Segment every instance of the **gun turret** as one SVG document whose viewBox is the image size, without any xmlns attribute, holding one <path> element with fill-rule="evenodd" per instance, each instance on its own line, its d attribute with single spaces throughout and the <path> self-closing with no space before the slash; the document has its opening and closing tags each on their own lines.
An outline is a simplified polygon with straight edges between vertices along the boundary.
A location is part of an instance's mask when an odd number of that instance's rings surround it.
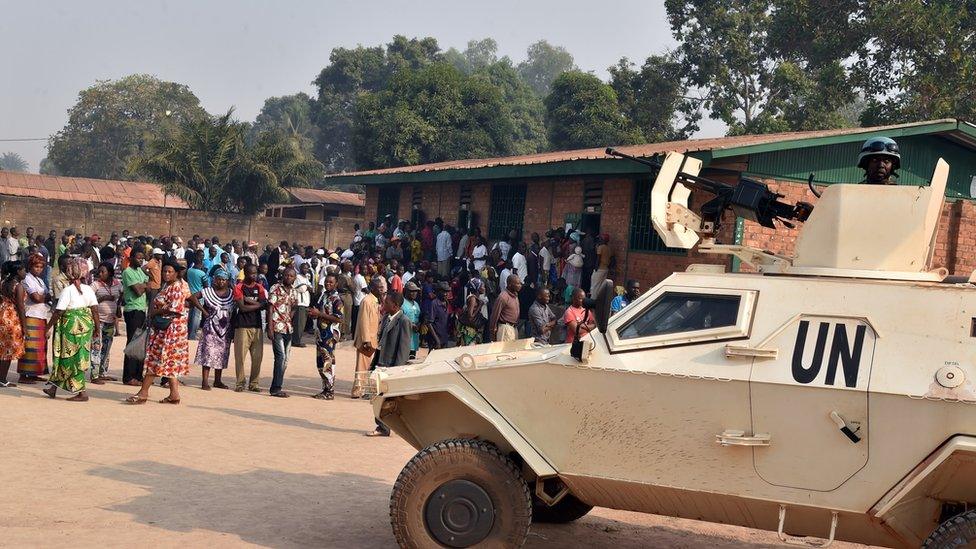
<svg viewBox="0 0 976 549">
<path fill-rule="evenodd" d="M 787 227 L 793 228 L 792 221 L 805 221 L 813 210 L 813 205 L 805 202 L 798 202 L 793 205 L 780 201 L 783 195 L 770 191 L 767 185 L 759 181 L 741 176 L 737 185 L 731 185 L 684 172 L 680 168 L 671 184 L 671 189 L 668 194 L 670 200 L 675 186 L 680 184 L 689 189 L 707 192 L 715 196 L 701 207 L 701 228 L 698 232 L 703 236 L 714 236 L 720 230 L 722 214 L 727 210 L 731 210 L 738 216 L 756 222 L 765 227 L 774 228 L 774 221 L 778 220 Z M 627 159 L 658 170 L 664 167 L 663 163 L 656 160 L 635 157 L 607 147 L 606 155 Z"/>
</svg>

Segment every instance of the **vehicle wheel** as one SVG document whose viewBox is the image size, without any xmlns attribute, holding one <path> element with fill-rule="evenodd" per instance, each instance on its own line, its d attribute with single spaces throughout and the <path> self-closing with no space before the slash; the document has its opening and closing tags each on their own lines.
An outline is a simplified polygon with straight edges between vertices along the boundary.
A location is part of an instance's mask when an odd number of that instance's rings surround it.
<svg viewBox="0 0 976 549">
<path fill-rule="evenodd" d="M 397 543 L 403 548 L 468 547 L 473 545 L 495 548 L 521 547 L 525 542 L 531 522 L 532 505 L 529 490 L 516 465 L 493 445 L 482 440 L 453 439 L 427 446 L 408 462 L 396 480 L 392 491 L 390 509 L 392 528 Z"/>
<path fill-rule="evenodd" d="M 971 510 L 951 518 L 942 523 L 923 543 L 923 549 L 959 549 L 972 546 L 976 548 L 976 510 Z"/>
<path fill-rule="evenodd" d="M 532 518 L 533 522 L 542 523 L 566 523 L 574 521 L 586 515 L 593 507 L 581 501 L 571 494 L 567 494 L 559 502 L 552 506 L 547 505 L 537 497 L 533 495 L 533 507 Z"/>
</svg>

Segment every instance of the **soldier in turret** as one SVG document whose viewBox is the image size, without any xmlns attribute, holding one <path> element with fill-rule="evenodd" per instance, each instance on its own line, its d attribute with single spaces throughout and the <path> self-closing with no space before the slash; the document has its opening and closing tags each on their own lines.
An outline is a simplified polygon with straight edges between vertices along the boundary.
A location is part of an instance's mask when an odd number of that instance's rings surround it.
<svg viewBox="0 0 976 549">
<path fill-rule="evenodd" d="M 900 167 L 900 152 L 897 144 L 893 139 L 886 137 L 872 137 L 863 144 L 858 160 L 858 167 L 865 170 L 865 183 L 873 185 L 896 185 L 897 171 Z"/>
</svg>

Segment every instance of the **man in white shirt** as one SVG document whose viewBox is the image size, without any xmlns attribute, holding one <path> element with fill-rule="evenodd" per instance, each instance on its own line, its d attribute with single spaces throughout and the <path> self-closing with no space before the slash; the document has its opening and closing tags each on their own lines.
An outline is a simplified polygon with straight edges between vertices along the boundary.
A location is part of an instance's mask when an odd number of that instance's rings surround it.
<svg viewBox="0 0 976 549">
<path fill-rule="evenodd" d="M 476 240 L 476 244 L 472 251 L 472 260 L 474 268 L 479 271 L 484 268 L 488 252 L 484 242 L 483 238 L 479 236 L 475 236 Z"/>
<path fill-rule="evenodd" d="M 365 297 L 365 293 L 368 286 L 365 278 L 361 272 L 357 272 L 353 277 L 351 292 L 353 296 L 353 314 L 351 322 L 351 333 L 356 333 L 356 328 L 358 320 L 358 315 L 361 304 Z"/>
<path fill-rule="evenodd" d="M 529 280 L 529 272 L 527 260 L 524 254 L 524 251 L 522 243 L 517 243 L 514 248 L 515 252 L 513 253 L 511 262 L 514 273 L 519 276 L 520 280 L 527 281 Z"/>
<path fill-rule="evenodd" d="M 186 257 L 186 249 L 183 245 L 183 240 L 179 237 L 175 237 L 173 245 L 173 257 L 178 260 L 184 260 Z M 232 262 L 236 263 L 236 260 Z"/>
<path fill-rule="evenodd" d="M 405 271 L 401 278 L 402 283 L 405 285 L 413 279 L 416 275 L 415 270 L 415 266 L 412 262 L 408 262 L 405 267 Z"/>
<path fill-rule="evenodd" d="M 302 337 L 304 333 L 307 319 L 307 313 L 311 300 L 311 294 L 310 267 L 309 263 L 304 263 L 298 270 L 293 287 L 297 299 L 295 308 L 292 319 L 292 347 L 306 347 L 302 341 Z"/>
<path fill-rule="evenodd" d="M 452 231 L 449 226 L 445 226 L 443 230 L 439 232 L 436 238 L 436 251 L 438 268 L 438 272 L 442 277 L 446 277 L 450 275 L 452 258 L 453 258 L 452 240 Z"/>
</svg>

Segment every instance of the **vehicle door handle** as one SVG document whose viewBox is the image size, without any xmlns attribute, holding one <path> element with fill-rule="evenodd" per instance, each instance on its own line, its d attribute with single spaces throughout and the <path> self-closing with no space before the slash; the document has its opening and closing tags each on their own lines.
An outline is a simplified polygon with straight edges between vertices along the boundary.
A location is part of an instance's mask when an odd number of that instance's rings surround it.
<svg viewBox="0 0 976 549">
<path fill-rule="evenodd" d="M 754 447 L 761 446 L 769 446 L 771 438 L 769 434 L 762 433 L 751 435 L 746 435 L 744 431 L 738 430 L 726 429 L 723 433 L 716 435 L 716 442 L 722 446 L 750 446 Z"/>
</svg>

